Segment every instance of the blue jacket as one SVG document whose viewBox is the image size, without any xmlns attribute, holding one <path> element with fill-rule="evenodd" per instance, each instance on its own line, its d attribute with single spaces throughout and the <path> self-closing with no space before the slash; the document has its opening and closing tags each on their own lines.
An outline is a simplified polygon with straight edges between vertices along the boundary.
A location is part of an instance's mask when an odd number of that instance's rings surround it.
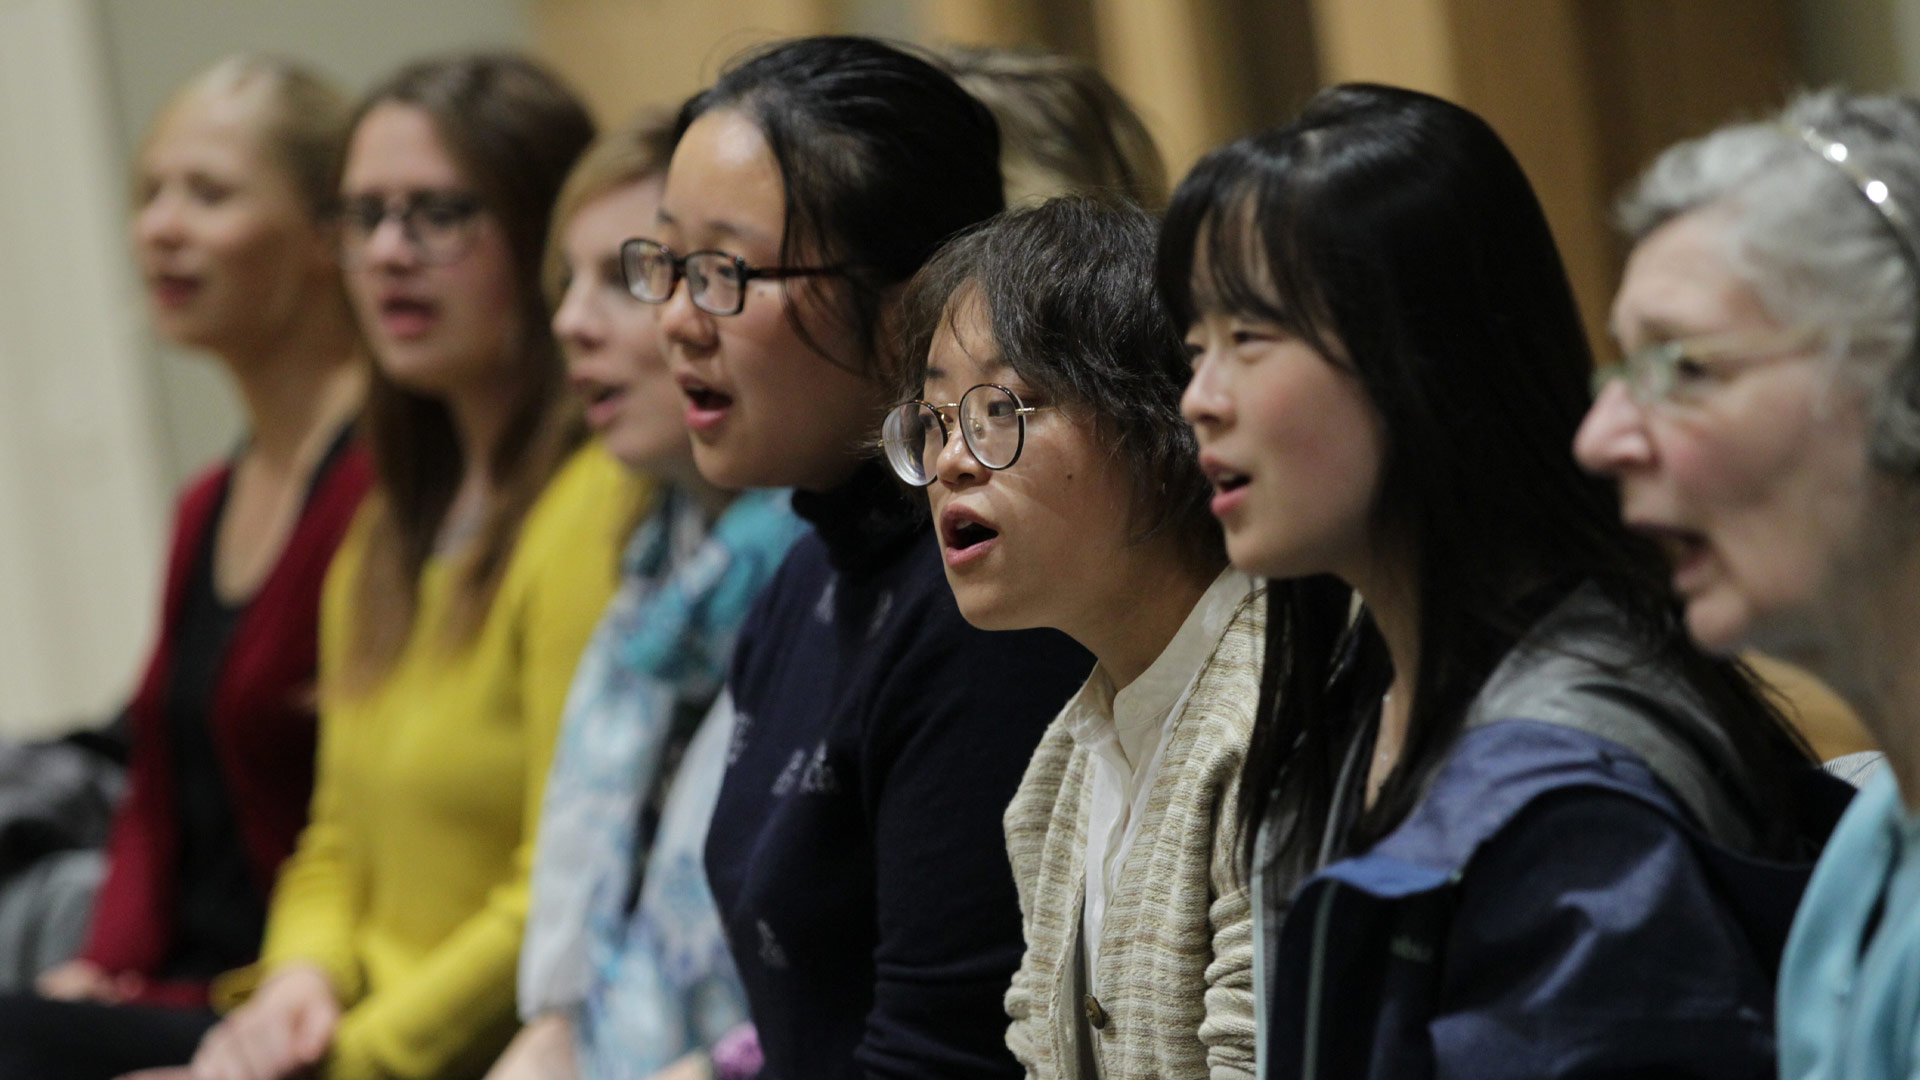
<svg viewBox="0 0 1920 1080">
<path fill-rule="evenodd" d="M 1263 1077 L 1764 1077 L 1773 1070 L 1772 986 L 1785 934 L 1812 864 L 1771 862 L 1749 856 L 1752 835 L 1701 755 L 1649 715 L 1690 710 L 1690 698 L 1654 673 L 1627 669 L 1590 594 L 1577 594 L 1499 668 L 1475 703 L 1465 731 L 1417 807 L 1393 833 L 1364 853 L 1326 867 L 1303 885 L 1263 958 Z M 1829 828 L 1851 790 L 1808 765 L 1804 791 Z"/>
</svg>

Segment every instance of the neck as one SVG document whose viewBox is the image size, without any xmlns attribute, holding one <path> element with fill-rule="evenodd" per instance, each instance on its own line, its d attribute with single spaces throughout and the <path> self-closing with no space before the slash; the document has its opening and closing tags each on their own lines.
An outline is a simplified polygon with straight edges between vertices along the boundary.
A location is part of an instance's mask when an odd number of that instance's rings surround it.
<svg viewBox="0 0 1920 1080">
<path fill-rule="evenodd" d="M 494 486 L 493 461 L 521 392 L 516 381 L 508 378 L 489 378 L 472 387 L 447 395 L 445 399 L 462 452 L 463 469 L 460 493 L 456 505 L 483 506 L 488 502 Z"/>
<path fill-rule="evenodd" d="M 1909 812 L 1920 812 L 1920 609 L 1912 601 L 1920 592 L 1920 542 L 1899 543 L 1897 551 L 1882 550 L 1860 561 L 1872 570 L 1835 571 L 1844 580 L 1844 595 L 1831 606 L 1838 616 L 1808 635 L 1813 643 L 1779 650 L 1779 654 L 1806 666 L 1841 694 L 1858 712 L 1862 722 L 1885 755 Z"/>
<path fill-rule="evenodd" d="M 1167 544 L 1155 544 L 1152 551 L 1140 551 L 1119 560 L 1126 565 L 1118 568 L 1103 563 L 1097 570 L 1109 587 L 1074 620 L 1074 626 L 1061 628 L 1093 654 L 1118 691 L 1127 688 L 1163 653 L 1218 574 L 1193 569 Z"/>
<path fill-rule="evenodd" d="M 1397 763 L 1403 747 L 1414 702 L 1421 651 L 1417 593 L 1410 575 L 1403 571 L 1365 575 L 1365 580 L 1348 579 L 1360 595 L 1386 645 L 1394 674 L 1383 705 L 1375 743 L 1375 789 Z"/>
<path fill-rule="evenodd" d="M 316 441 L 327 438 L 359 407 L 364 397 L 366 364 L 347 342 L 307 341 L 271 357 L 255 357 L 245 362 L 229 361 L 246 414 L 250 438 L 247 453 L 252 459 L 276 471 L 293 471 L 302 466 Z"/>
<path fill-rule="evenodd" d="M 737 490 L 719 487 L 706 480 L 699 471 L 690 453 L 685 457 L 659 463 L 640 471 L 651 471 L 661 479 L 688 496 L 708 523 L 716 522 L 738 494 Z"/>
</svg>

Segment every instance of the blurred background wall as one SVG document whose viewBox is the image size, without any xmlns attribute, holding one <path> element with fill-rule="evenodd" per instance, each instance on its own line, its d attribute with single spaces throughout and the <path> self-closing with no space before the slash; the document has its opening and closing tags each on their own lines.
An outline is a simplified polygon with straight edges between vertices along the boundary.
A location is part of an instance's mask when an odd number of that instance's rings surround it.
<svg viewBox="0 0 1920 1080">
<path fill-rule="evenodd" d="M 1092 59 L 1133 99 L 1155 132 L 1176 178 L 1210 145 L 1283 119 L 1318 86 L 1354 78 L 1392 82 L 1436 92 L 1481 111 L 1511 143 L 1542 193 L 1599 349 L 1607 350 L 1603 314 L 1622 253 L 1608 226 L 1609 202 L 1659 147 L 1733 117 L 1773 108 L 1792 87 L 1840 82 L 1862 89 L 1920 88 L 1920 0 L 402 0 L 0 0 L 0 734 L 50 730 L 105 718 L 127 692 L 151 632 L 172 490 L 239 437 L 234 405 L 210 364 L 162 347 L 149 335 L 125 243 L 127 163 L 170 87 L 218 56 L 246 48 L 303 57 L 355 90 L 415 54 L 467 47 L 522 47 L 544 58 L 577 85 L 603 122 L 616 122 L 642 106 L 676 104 L 743 47 L 784 36 L 843 29 L 926 43 L 978 43 L 1051 49 Z"/>
</svg>

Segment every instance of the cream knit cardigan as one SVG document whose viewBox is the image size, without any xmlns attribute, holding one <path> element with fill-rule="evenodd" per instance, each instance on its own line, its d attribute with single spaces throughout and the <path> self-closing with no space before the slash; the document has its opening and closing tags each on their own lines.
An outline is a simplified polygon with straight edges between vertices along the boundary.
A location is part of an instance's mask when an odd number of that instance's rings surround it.
<svg viewBox="0 0 1920 1080">
<path fill-rule="evenodd" d="M 1108 1021 L 1095 1040 L 1106 1080 L 1221 1080 L 1253 1077 L 1255 1030 L 1250 901 L 1235 821 L 1240 776 L 1257 704 L 1265 620 L 1264 589 L 1241 602 L 1181 709 L 1148 797 L 1137 840 L 1123 864 L 1104 922 L 1095 986 Z M 1044 736 L 1003 820 L 1022 913 L 1026 951 L 1005 998 L 1009 1048 L 1037 1080 L 1080 1080 L 1076 1036 L 1084 1003 L 1072 995 L 1085 885 L 1085 857 L 1094 761 L 1057 718 Z"/>
</svg>

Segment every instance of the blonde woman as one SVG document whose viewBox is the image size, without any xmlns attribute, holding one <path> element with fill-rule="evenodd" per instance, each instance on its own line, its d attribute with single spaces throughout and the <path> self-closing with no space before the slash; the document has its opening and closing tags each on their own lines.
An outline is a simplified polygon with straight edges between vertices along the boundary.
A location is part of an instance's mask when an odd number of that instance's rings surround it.
<svg viewBox="0 0 1920 1080">
<path fill-rule="evenodd" d="M 339 278 L 333 191 L 350 115 L 350 105 L 313 72 L 284 61 L 244 55 L 221 61 L 188 81 L 164 107 L 137 157 L 133 240 L 154 325 L 164 339 L 212 355 L 238 391 L 248 434 L 229 457 L 200 473 L 180 495 L 157 644 L 128 712 L 132 737 L 128 792 L 117 813 L 106 869 L 80 957 L 41 973 L 35 997 L 0 998 L 0 1077 L 107 1077 L 143 1065 L 185 1061 L 214 1018 L 207 996 L 211 978 L 257 957 L 271 884 L 305 822 L 313 778 L 315 643 L 322 578 L 371 478 L 366 453 L 350 435 L 364 385 L 360 344 Z"/>
</svg>

